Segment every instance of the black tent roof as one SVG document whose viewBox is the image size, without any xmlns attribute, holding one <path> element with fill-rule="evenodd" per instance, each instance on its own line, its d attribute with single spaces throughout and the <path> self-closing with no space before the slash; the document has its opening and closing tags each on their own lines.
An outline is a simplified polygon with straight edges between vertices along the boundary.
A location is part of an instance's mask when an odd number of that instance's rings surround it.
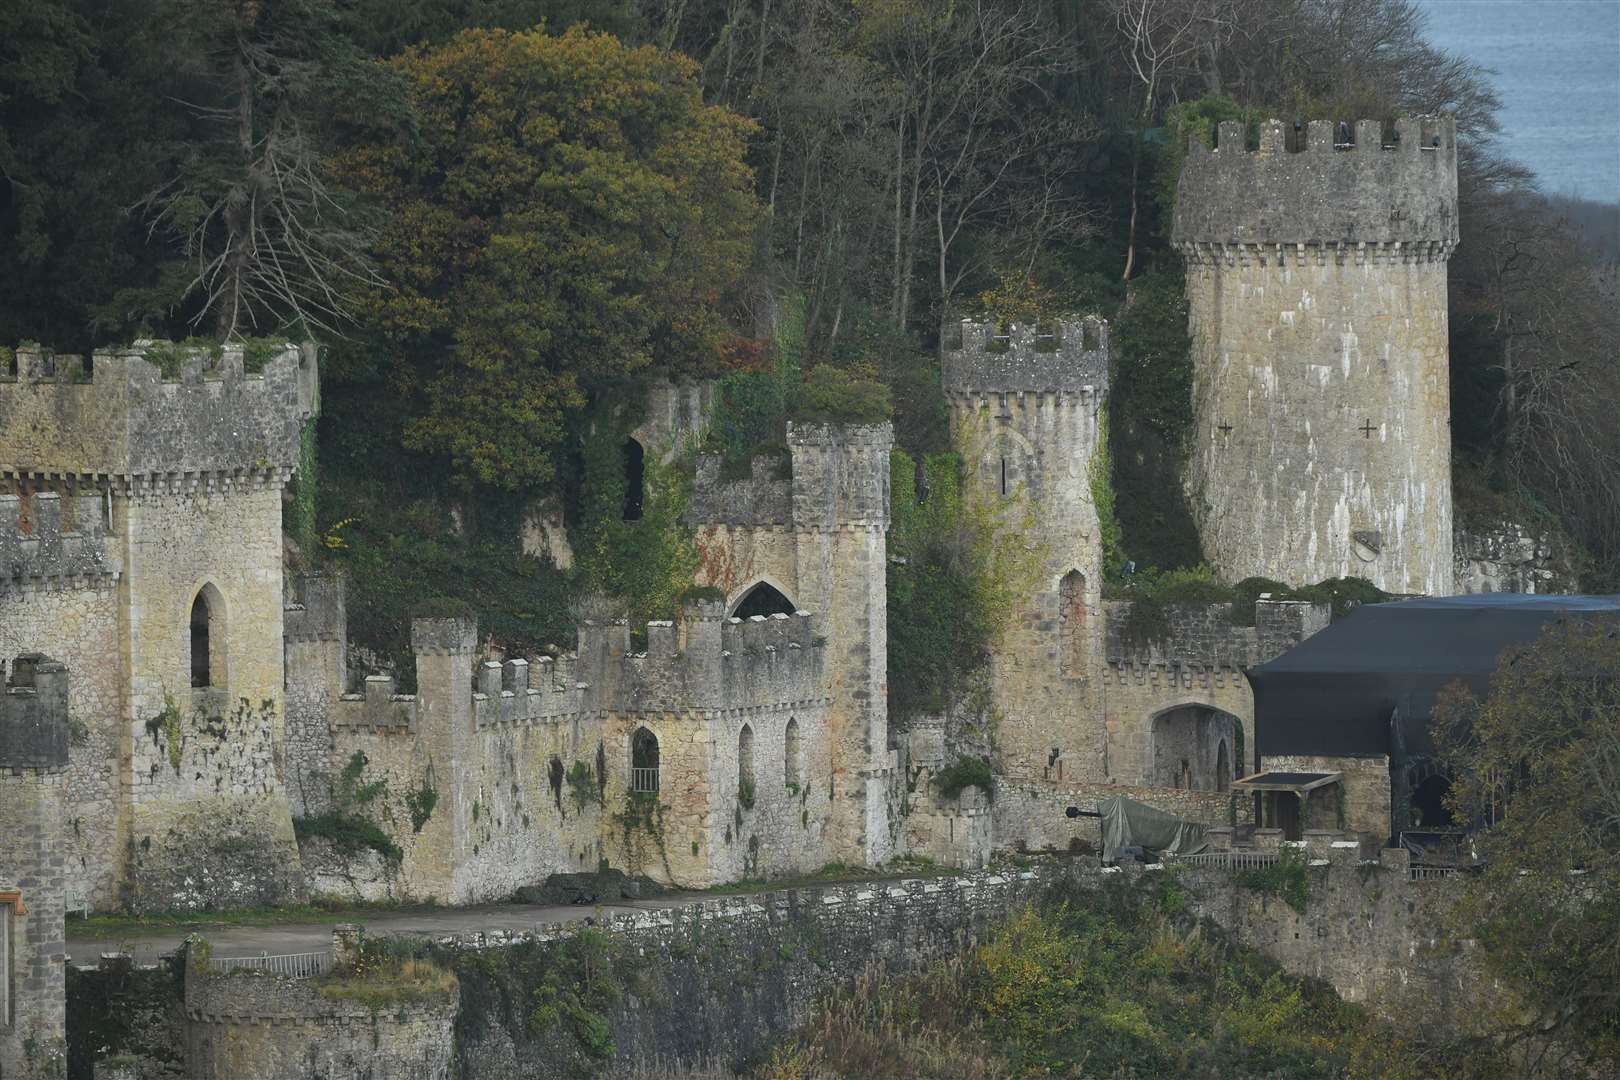
<svg viewBox="0 0 1620 1080">
<path fill-rule="evenodd" d="M 1547 623 L 1573 614 L 1620 618 L 1620 596 L 1546 596 L 1498 593 L 1409 600 L 1362 606 L 1279 657 L 1247 672 L 1255 697 L 1256 754 L 1264 755 L 1369 756 L 1398 753 L 1391 744 L 1390 719 L 1396 708 L 1401 712 L 1407 753 L 1426 753 L 1433 750 L 1426 724 L 1439 689 L 1458 679 L 1482 696 L 1488 688 L 1489 677 L 1504 649 L 1534 640 Z"/>
</svg>

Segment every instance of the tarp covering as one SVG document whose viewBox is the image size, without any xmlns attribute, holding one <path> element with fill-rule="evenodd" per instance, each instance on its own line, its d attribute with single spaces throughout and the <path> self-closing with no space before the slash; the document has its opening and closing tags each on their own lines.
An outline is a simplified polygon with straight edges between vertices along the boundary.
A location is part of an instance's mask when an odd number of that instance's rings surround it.
<svg viewBox="0 0 1620 1080">
<path fill-rule="evenodd" d="M 1390 754 L 1400 757 L 1433 753 L 1428 723 L 1438 691 L 1458 679 L 1482 696 L 1502 652 L 1533 641 L 1547 623 L 1566 617 L 1620 618 L 1620 596 L 1543 596 L 1503 593 L 1410 600 L 1362 606 L 1278 658 L 1246 672 L 1254 692 L 1257 755 L 1372 756 Z M 1405 747 L 1392 746 L 1391 721 L 1399 711 Z"/>
<path fill-rule="evenodd" d="M 1101 835 L 1103 851 L 1108 856 L 1125 845 L 1138 845 L 1148 850 L 1179 855 L 1191 855 L 1204 851 L 1208 845 L 1205 839 L 1206 826 L 1191 822 L 1122 796 L 1114 796 L 1099 801 L 1097 806 L 1101 821 Z"/>
</svg>

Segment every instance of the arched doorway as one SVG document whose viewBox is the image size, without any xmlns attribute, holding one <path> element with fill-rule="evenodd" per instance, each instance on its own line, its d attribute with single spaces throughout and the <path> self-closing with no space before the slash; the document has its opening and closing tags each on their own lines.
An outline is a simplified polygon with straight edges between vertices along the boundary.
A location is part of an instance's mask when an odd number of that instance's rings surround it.
<svg viewBox="0 0 1620 1080">
<path fill-rule="evenodd" d="M 1151 746 L 1148 781 L 1151 786 L 1208 791 L 1225 791 L 1231 782 L 1231 746 L 1236 744 L 1239 721 L 1229 713 L 1200 704 L 1188 704 L 1165 710 L 1154 717 L 1151 726 Z"/>
<path fill-rule="evenodd" d="M 660 789 L 660 750 L 658 738 L 647 727 L 639 727 L 633 735 L 631 742 L 631 792 L 642 794 L 656 794 Z"/>
<path fill-rule="evenodd" d="M 761 581 L 752 587 L 738 602 L 732 613 L 733 617 L 747 619 L 755 615 L 768 616 L 776 613 L 792 615 L 797 609 L 793 602 L 779 590 L 768 583 Z"/>
</svg>

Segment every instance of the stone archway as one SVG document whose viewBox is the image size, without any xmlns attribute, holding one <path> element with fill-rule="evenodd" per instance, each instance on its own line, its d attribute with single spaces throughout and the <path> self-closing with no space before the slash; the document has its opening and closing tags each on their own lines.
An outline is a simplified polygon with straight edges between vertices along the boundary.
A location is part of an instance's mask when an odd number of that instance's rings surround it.
<svg viewBox="0 0 1620 1080">
<path fill-rule="evenodd" d="M 1150 786 L 1207 791 L 1226 791 L 1231 781 L 1231 764 L 1240 724 L 1237 717 L 1206 705 L 1186 703 L 1155 714 L 1151 723 L 1148 781 Z"/>
</svg>

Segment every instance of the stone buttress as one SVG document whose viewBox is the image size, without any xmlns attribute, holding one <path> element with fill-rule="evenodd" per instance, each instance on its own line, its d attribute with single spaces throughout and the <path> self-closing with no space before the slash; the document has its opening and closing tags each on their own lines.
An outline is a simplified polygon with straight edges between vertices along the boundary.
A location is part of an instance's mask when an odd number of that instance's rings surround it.
<svg viewBox="0 0 1620 1080">
<path fill-rule="evenodd" d="M 1247 150 L 1241 123 L 1222 123 L 1213 150 L 1194 139 L 1179 182 L 1172 240 L 1186 259 L 1196 418 L 1187 484 L 1205 555 L 1227 581 L 1258 575 L 1295 584 L 1359 575 L 1392 592 L 1444 594 L 1453 589 L 1446 263 L 1458 240 L 1455 122 L 1447 117 L 1397 119 L 1389 143 L 1377 120 L 1339 126 L 1313 120 L 1290 153 L 1282 123 L 1262 124 L 1258 151 Z"/>
<path fill-rule="evenodd" d="M 239 346 L 211 352 L 140 343 L 126 350 L 97 352 L 88 373 L 81 358 L 19 348 L 15 373 L 0 372 L 0 622 L 0 647 L 25 634 L 70 666 L 69 705 L 86 734 L 69 755 L 70 888 L 100 909 L 123 904 L 138 910 L 265 903 L 282 899 L 298 888 L 297 858 L 283 785 L 282 496 L 299 460 L 304 426 L 318 408 L 314 349 L 287 345 L 250 361 Z"/>
</svg>

